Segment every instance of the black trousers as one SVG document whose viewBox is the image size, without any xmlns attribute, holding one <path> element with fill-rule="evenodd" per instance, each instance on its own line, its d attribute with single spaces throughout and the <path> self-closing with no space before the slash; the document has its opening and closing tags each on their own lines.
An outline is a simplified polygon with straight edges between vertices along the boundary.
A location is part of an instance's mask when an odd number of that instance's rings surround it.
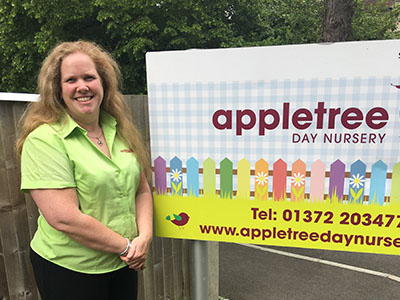
<svg viewBox="0 0 400 300">
<path fill-rule="evenodd" d="M 47 261 L 37 254 L 31 248 L 30 257 L 33 268 L 36 281 L 42 300 L 133 300 L 137 300 L 137 272 L 127 267 L 109 273 L 101 274 L 87 274 L 69 270 Z"/>
</svg>

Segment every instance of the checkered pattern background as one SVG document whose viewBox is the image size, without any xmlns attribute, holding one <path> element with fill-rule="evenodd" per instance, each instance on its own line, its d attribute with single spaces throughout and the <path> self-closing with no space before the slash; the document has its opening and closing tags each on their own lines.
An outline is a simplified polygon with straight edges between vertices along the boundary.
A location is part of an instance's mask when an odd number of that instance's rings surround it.
<svg viewBox="0 0 400 300">
<path fill-rule="evenodd" d="M 359 159 L 366 163 L 368 173 L 376 161 L 381 160 L 388 165 L 388 172 L 392 171 L 393 166 L 400 161 L 400 90 L 390 84 L 400 84 L 400 78 L 341 78 L 337 79 L 258 82 L 227 82 L 159 84 L 149 84 L 150 123 L 152 159 L 161 156 L 168 162 L 175 156 L 181 159 L 184 167 L 187 160 L 192 157 L 198 160 L 201 168 L 204 160 L 209 157 L 214 160 L 218 169 L 220 161 L 227 157 L 233 162 L 233 168 L 237 169 L 237 163 L 244 158 L 250 162 L 253 170 L 256 162 L 261 158 L 267 161 L 271 169 L 274 162 L 280 158 L 286 162 L 289 170 L 294 162 L 299 158 L 306 163 L 307 171 L 311 171 L 311 164 L 319 158 L 324 162 L 328 171 L 331 163 L 338 159 L 346 163 L 346 171 L 350 171 L 350 165 Z M 314 110 L 319 102 L 325 102 L 325 108 L 341 108 L 341 112 L 350 107 L 358 107 L 365 115 L 372 107 L 384 107 L 389 113 L 389 122 L 382 130 L 371 130 L 365 123 L 355 130 L 344 129 L 337 116 L 335 130 L 326 130 L 328 120 L 327 113 L 324 118 L 324 129 L 315 130 L 315 122 L 306 130 L 298 130 L 290 124 L 288 130 L 282 130 L 282 118 L 279 126 L 274 130 L 266 131 L 264 136 L 259 136 L 258 121 L 252 130 L 243 130 L 241 137 L 236 135 L 236 110 L 252 109 L 258 118 L 258 110 L 273 108 L 282 114 L 284 102 L 290 102 L 290 117 L 298 108 L 307 108 L 312 112 L 315 121 Z M 324 133 L 386 133 L 383 144 L 367 144 L 322 143 Z M 232 110 L 232 130 L 217 130 L 212 123 L 212 116 L 219 109 Z M 292 143 L 292 133 L 306 134 L 319 133 L 315 143 Z M 391 181 L 386 183 L 386 195 L 390 195 Z M 306 192 L 309 192 L 309 178 L 306 178 Z M 234 191 L 237 186 L 237 180 L 235 175 L 233 179 Z M 349 179 L 345 183 L 345 194 L 348 192 Z M 272 190 L 272 180 L 269 180 L 269 190 Z M 254 181 L 252 180 L 250 189 L 254 190 Z M 219 188 L 219 177 L 217 177 L 216 187 Z M 290 177 L 286 186 L 290 189 Z M 326 179 L 326 191 L 330 181 Z M 369 191 L 369 180 L 365 185 Z M 200 176 L 200 186 L 202 186 L 202 176 Z"/>
<path fill-rule="evenodd" d="M 201 163 L 210 156 L 217 164 L 226 157 L 232 160 L 235 169 L 239 160 L 246 158 L 253 166 L 258 159 L 263 158 L 271 164 L 281 158 L 290 165 L 299 158 L 306 162 L 308 171 L 315 160 L 320 159 L 328 165 L 337 159 L 341 159 L 347 166 L 358 159 L 367 162 L 367 172 L 373 163 L 380 159 L 388 165 L 390 171 L 394 164 L 400 161 L 400 129 L 399 125 L 400 115 L 400 90 L 390 84 L 400 84 L 400 78 L 370 78 L 341 78 L 337 79 L 258 82 L 220 82 L 198 83 L 150 84 L 149 89 L 150 119 L 152 157 L 162 156 L 168 161 L 177 155 L 184 162 L 192 156 Z M 282 113 L 284 102 L 290 102 L 290 117 L 296 109 L 306 108 L 313 112 L 319 102 L 325 102 L 325 108 L 341 108 L 342 113 L 348 107 L 358 107 L 365 115 L 372 107 L 383 106 L 389 113 L 389 123 L 381 130 L 371 130 L 365 124 L 354 130 L 343 129 L 338 116 L 335 130 L 327 130 L 327 113 L 324 118 L 324 129 L 315 130 L 315 122 L 306 130 L 298 130 L 289 123 L 289 130 L 282 130 L 282 120 L 276 130 L 266 131 L 264 136 L 258 135 L 258 121 L 252 130 L 243 130 L 242 136 L 236 136 L 236 110 L 251 109 L 258 115 L 258 110 L 272 108 Z M 346 133 L 387 133 L 383 144 L 325 144 L 321 142 L 324 133 Z M 232 110 L 232 130 L 217 130 L 212 123 L 212 116 L 219 109 Z M 319 133 L 315 143 L 292 143 L 292 133 L 306 134 Z"/>
</svg>

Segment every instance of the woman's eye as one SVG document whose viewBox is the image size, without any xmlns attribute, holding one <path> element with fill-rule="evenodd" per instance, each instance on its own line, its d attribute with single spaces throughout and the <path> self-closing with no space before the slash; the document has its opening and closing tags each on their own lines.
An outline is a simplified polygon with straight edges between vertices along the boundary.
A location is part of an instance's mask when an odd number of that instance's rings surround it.
<svg viewBox="0 0 400 300">
<path fill-rule="evenodd" d="M 65 82 L 70 83 L 76 82 L 75 81 L 75 79 L 73 78 L 69 78 L 65 80 Z"/>
<path fill-rule="evenodd" d="M 85 79 L 87 81 L 91 81 L 95 79 L 93 76 L 86 76 Z"/>
</svg>

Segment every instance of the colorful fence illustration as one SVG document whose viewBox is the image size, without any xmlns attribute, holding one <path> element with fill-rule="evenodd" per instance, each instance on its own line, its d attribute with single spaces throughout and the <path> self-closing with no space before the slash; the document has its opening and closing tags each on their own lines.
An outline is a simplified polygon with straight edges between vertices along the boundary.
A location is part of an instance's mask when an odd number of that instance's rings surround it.
<svg viewBox="0 0 400 300">
<path fill-rule="evenodd" d="M 255 163 L 255 168 L 251 170 L 251 163 L 245 159 L 240 160 L 237 165 L 237 169 L 233 169 L 233 163 L 227 157 L 220 162 L 220 168 L 216 169 L 216 164 L 210 157 L 203 162 L 203 168 L 199 168 L 199 162 L 193 157 L 186 162 L 186 168 L 182 168 L 182 160 L 175 156 L 170 162 L 171 167 L 167 168 L 166 160 L 159 156 L 154 161 L 155 191 L 159 194 L 196 195 L 219 195 L 225 198 L 251 198 L 263 200 L 272 199 L 276 201 L 284 200 L 320 202 L 329 199 L 335 199 L 352 203 L 368 204 L 375 203 L 382 205 L 400 200 L 400 162 L 393 167 L 392 173 L 387 172 L 388 166 L 380 160 L 371 166 L 371 172 L 366 172 L 367 167 L 364 162 L 357 160 L 349 166 L 350 171 L 346 171 L 346 166 L 342 161 L 337 160 L 329 165 L 329 169 L 320 159 L 311 164 L 311 171 L 307 171 L 306 164 L 300 159 L 293 163 L 290 171 L 286 162 L 280 159 L 273 163 L 271 168 L 265 160 L 261 159 Z M 385 195 L 386 186 L 391 179 L 391 188 L 390 195 Z M 233 175 L 237 176 L 237 190 L 233 190 Z M 203 174 L 203 188 L 200 189 L 199 174 Z M 216 180 L 218 174 L 220 182 L 220 189 L 216 191 Z M 186 188 L 184 188 L 183 178 L 186 172 Z M 272 191 L 268 189 L 270 180 L 272 180 Z M 167 186 L 167 175 L 170 179 L 170 187 Z M 306 184 L 309 184 L 309 193 L 306 193 Z M 329 187 L 326 191 L 326 181 L 330 182 Z M 369 193 L 365 192 L 369 182 Z M 251 190 L 251 183 L 254 183 L 254 190 Z M 290 177 L 290 186 L 287 184 Z M 348 184 L 344 185 L 347 178 Z"/>
</svg>

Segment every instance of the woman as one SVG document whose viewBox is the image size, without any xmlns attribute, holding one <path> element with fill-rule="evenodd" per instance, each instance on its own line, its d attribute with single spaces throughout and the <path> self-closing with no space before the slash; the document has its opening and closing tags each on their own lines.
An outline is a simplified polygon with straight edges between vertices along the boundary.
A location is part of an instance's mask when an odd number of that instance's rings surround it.
<svg viewBox="0 0 400 300">
<path fill-rule="evenodd" d="M 29 191 L 40 211 L 37 230 L 31 243 L 31 260 L 40 294 L 43 300 L 78 299 L 137 299 L 137 270 L 143 270 L 152 237 L 152 203 L 151 192 L 145 176 L 149 171 L 147 153 L 130 118 L 122 95 L 118 89 L 120 74 L 118 66 L 111 56 L 94 43 L 79 41 L 62 43 L 55 47 L 44 62 L 39 75 L 38 84 L 40 100 L 30 105 L 24 115 L 21 133 L 17 141 L 17 153 L 21 153 L 21 187 L 23 191 Z"/>
</svg>

